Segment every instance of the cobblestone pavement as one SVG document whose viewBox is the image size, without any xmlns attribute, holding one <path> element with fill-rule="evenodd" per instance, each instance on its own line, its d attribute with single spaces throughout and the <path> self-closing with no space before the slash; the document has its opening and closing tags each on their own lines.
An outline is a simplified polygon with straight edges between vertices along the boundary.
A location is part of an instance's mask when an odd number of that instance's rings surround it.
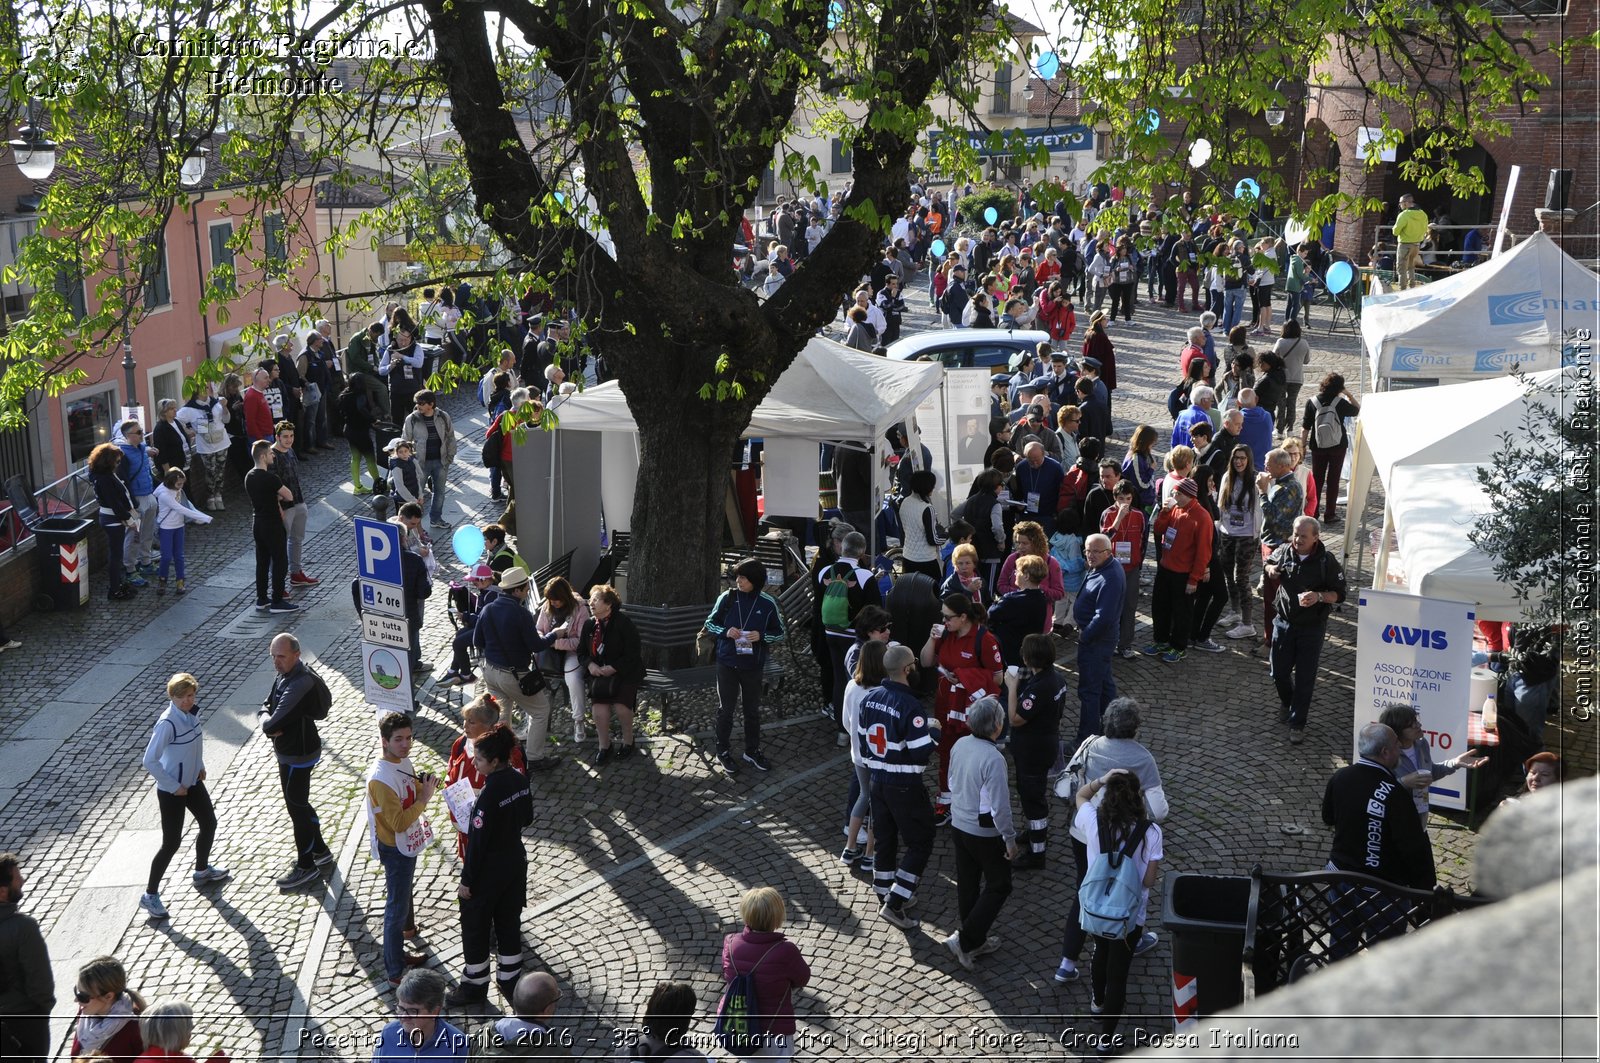
<svg viewBox="0 0 1600 1063">
<path fill-rule="evenodd" d="M 375 726 L 359 689 L 359 641 L 346 591 L 354 569 L 350 516 L 367 510 L 350 492 L 342 445 L 310 463 L 306 486 L 315 503 L 305 556 L 322 585 L 296 596 L 306 611 L 280 624 L 298 633 L 336 693 L 312 794 L 339 862 L 311 890 L 281 894 L 271 882 L 289 863 L 288 832 L 269 744 L 254 732 L 254 712 L 270 683 L 267 638 L 279 624 L 255 623 L 247 507 L 236 489 L 216 523 L 190 534 L 190 595 L 109 605 L 98 591 L 83 611 L 30 617 L 14 630 L 25 646 L 0 660 L 0 847 L 22 852 L 30 882 L 25 906 L 44 925 L 57 966 L 58 1030 L 66 1031 L 77 964 L 104 951 L 119 955 L 146 996 L 182 995 L 200 1012 L 196 1050 L 225 1047 L 239 1060 L 282 1055 L 363 1060 L 392 1006 L 377 956 L 384 880 L 366 852 L 360 780 L 376 751 Z M 747 770 L 733 780 L 712 769 L 707 736 L 713 707 L 705 695 L 675 709 L 669 730 L 652 716 L 642 756 L 594 772 L 563 742 L 561 767 L 535 780 L 537 820 L 526 836 L 534 865 L 524 926 L 531 950 L 562 982 L 561 1012 L 583 1057 L 606 1056 L 659 978 L 693 981 L 705 1014 L 720 991 L 719 940 L 737 927 L 738 894 L 753 884 L 774 884 L 789 901 L 788 932 L 812 963 L 813 983 L 796 997 L 801 1059 L 1067 1058 L 1062 1031 L 1085 1028 L 1088 987 L 1052 983 L 1068 893 L 1064 807 L 1054 809 L 1051 867 L 1022 875 L 995 929 L 1006 945 L 964 973 L 938 941 L 956 925 L 952 852 L 941 839 L 920 890 L 921 933 L 903 933 L 880 920 L 867 882 L 837 863 L 848 760 L 816 713 L 816 688 L 805 647 L 796 647 L 787 683 L 768 701 L 770 775 Z M 1341 609 L 1332 623 L 1305 745 L 1291 748 L 1271 718 L 1275 703 L 1263 656 L 1234 642 L 1220 655 L 1194 654 L 1176 667 L 1145 659 L 1116 662 L 1118 688 L 1149 706 L 1142 738 L 1157 755 L 1172 805 L 1164 870 L 1243 875 L 1256 862 L 1278 869 L 1313 869 L 1324 861 L 1328 837 L 1317 819 L 1323 782 L 1347 757 L 1354 610 Z M 214 861 L 234 869 L 233 882 L 198 893 L 187 882 L 191 850 L 181 850 L 165 883 L 171 922 L 147 925 L 135 906 L 159 832 L 151 788 L 138 763 L 168 675 L 186 669 L 201 679 L 209 770 L 221 824 Z M 1141 304 L 1134 327 L 1116 326 L 1118 438 L 1142 419 L 1161 428 L 1186 318 Z M 453 977 L 460 971 L 452 846 L 425 854 L 414 893 L 432 962 Z M 1128 1009 L 1149 1032 L 1171 1030 L 1167 938 L 1134 965 Z M 424 685 L 415 759 L 438 768 L 457 730 L 460 700 Z M 1473 834 L 1438 815 L 1430 829 L 1443 882 L 1467 887 Z M 484 470 L 460 464 L 451 472 L 450 519 L 491 517 Z M 1318 323 L 1308 380 L 1333 367 L 1359 381 L 1355 337 L 1326 335 Z M 423 635 L 430 659 L 445 667 L 449 624 L 437 593 Z M 465 433 L 483 422 L 470 398 L 446 403 Z M 919 303 L 907 328 L 928 326 Z M 551 733 L 570 735 L 559 709 Z M 460 1017 L 479 1029 L 489 1012 Z"/>
</svg>

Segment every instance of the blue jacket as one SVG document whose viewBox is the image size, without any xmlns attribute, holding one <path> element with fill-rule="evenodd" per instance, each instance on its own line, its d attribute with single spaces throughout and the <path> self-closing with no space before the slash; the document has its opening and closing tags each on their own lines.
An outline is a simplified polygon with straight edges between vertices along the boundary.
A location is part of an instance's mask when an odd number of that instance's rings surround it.
<svg viewBox="0 0 1600 1063">
<path fill-rule="evenodd" d="M 118 466 L 118 475 L 128 486 L 130 492 L 135 498 L 154 494 L 155 488 L 153 465 L 146 445 L 140 444 L 136 446 L 125 442 L 118 445 L 124 456 Z"/>
<path fill-rule="evenodd" d="M 483 650 L 485 662 L 500 668 L 515 671 L 529 669 L 533 654 L 551 648 L 558 636 L 540 636 L 532 613 L 516 598 L 509 594 L 500 594 L 483 609 L 473 630 L 473 644 Z"/>
<path fill-rule="evenodd" d="M 1191 405 L 1183 410 L 1176 418 L 1172 432 L 1170 446 L 1175 447 L 1180 445 L 1193 446 L 1190 430 L 1193 425 L 1203 422 L 1210 425 L 1211 421 L 1208 413 L 1199 407 Z"/>
<path fill-rule="evenodd" d="M 372 1057 L 373 1063 L 385 1060 L 445 1059 L 466 1062 L 474 1041 L 464 1032 L 440 1017 L 436 1022 L 434 1035 L 428 1044 L 415 1047 L 399 1020 L 388 1023 L 383 1029 Z"/>
<path fill-rule="evenodd" d="M 875 778 L 902 785 L 921 785 L 921 775 L 937 746 L 933 716 L 907 685 L 890 680 L 868 692 L 859 710 L 856 737 L 863 760 Z"/>
<path fill-rule="evenodd" d="M 1114 650 L 1119 636 L 1120 622 L 1126 589 L 1126 579 L 1122 565 L 1110 557 L 1098 567 L 1086 566 L 1084 584 L 1073 604 L 1073 621 L 1080 628 L 1079 641 L 1080 649 L 1091 648 L 1102 650 L 1108 653 Z"/>
<path fill-rule="evenodd" d="M 1239 435 L 1239 443 L 1250 447 L 1255 470 L 1259 472 L 1264 470 L 1266 455 L 1273 447 L 1273 419 L 1271 413 L 1259 406 L 1241 409 L 1243 422 Z"/>
<path fill-rule="evenodd" d="M 1025 518 L 1036 520 L 1040 523 L 1047 538 L 1054 533 L 1060 490 L 1065 474 L 1059 462 L 1047 455 L 1037 470 L 1025 460 L 1016 464 L 1013 475 L 1016 481 L 1016 500 L 1026 503 L 1034 492 L 1039 495 L 1037 509 L 1025 512 Z"/>
<path fill-rule="evenodd" d="M 781 641 L 786 635 L 778 604 L 771 596 L 759 590 L 750 595 L 731 588 L 717 599 L 705 621 L 705 629 L 716 637 L 715 648 L 717 665 L 739 670 L 758 669 L 764 665 L 771 644 Z M 760 640 L 751 643 L 751 652 L 739 653 L 739 642 L 725 637 L 725 632 L 731 627 L 746 631 L 762 632 Z"/>
</svg>

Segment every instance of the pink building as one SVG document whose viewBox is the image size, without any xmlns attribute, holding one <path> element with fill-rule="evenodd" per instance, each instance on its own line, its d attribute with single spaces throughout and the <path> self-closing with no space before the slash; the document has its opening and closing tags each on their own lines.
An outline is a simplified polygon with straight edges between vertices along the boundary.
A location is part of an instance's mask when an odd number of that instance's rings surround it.
<svg viewBox="0 0 1600 1063">
<path fill-rule="evenodd" d="M 134 398 L 151 419 L 158 399 L 182 398 L 183 382 L 203 359 L 221 354 L 248 322 L 276 323 L 298 317 L 302 309 L 301 292 L 320 293 L 313 259 L 257 286 L 268 261 L 291 262 L 311 233 L 286 219 L 311 218 L 314 176 L 308 164 L 285 190 L 287 202 L 254 228 L 249 248 L 234 250 L 227 245 L 257 205 L 242 199 L 238 186 L 217 185 L 212 171 L 190 193 L 192 203 L 174 210 L 164 229 L 164 265 L 145 292 L 146 312 L 131 333 Z M 110 337 L 95 353 L 74 363 L 88 372 L 89 380 L 55 397 L 36 392 L 26 428 L 0 434 L 0 479 L 21 475 L 29 487 L 40 488 L 81 467 L 95 445 L 108 440 L 129 394 L 120 337 Z M 14 260 L 20 244 L 40 225 L 35 211 L 45 187 L 21 176 L 8 153 L 0 157 L 0 268 Z M 233 264 L 242 294 L 227 304 L 224 315 L 216 307 L 203 314 L 197 306 L 206 277 L 218 264 Z M 25 316 L 33 291 L 24 285 L 0 285 L 7 321 Z M 99 275 L 70 286 L 72 297 L 92 302 Z"/>
</svg>

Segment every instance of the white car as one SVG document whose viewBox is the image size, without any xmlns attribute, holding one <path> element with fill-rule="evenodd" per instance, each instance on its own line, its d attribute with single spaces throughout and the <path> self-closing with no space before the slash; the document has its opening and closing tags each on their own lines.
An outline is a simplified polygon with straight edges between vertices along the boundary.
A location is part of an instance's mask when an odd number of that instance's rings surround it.
<svg viewBox="0 0 1600 1063">
<path fill-rule="evenodd" d="M 938 361 L 948 367 L 982 367 L 1005 371 L 1013 354 L 1021 352 L 1034 353 L 1039 344 L 1051 341 L 1048 333 L 1042 330 L 1026 329 L 942 329 L 901 338 L 886 350 L 889 359 Z"/>
</svg>

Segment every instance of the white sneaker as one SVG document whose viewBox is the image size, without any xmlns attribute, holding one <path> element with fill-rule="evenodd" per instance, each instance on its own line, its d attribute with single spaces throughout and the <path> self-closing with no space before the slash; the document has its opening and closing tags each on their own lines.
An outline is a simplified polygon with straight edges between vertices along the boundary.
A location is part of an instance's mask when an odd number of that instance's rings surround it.
<svg viewBox="0 0 1600 1063">
<path fill-rule="evenodd" d="M 943 944 L 950 950 L 962 967 L 968 970 L 973 970 L 975 966 L 972 955 L 961 949 L 959 930 L 943 940 Z"/>
<path fill-rule="evenodd" d="M 1239 612 L 1230 610 L 1218 618 L 1217 625 L 1220 627 L 1226 628 L 1239 625 L 1242 620 L 1242 616 Z"/>
<path fill-rule="evenodd" d="M 158 894 L 152 893 L 145 893 L 140 896 L 139 907 L 147 913 L 152 920 L 164 920 L 169 918 L 169 913 Z"/>
<path fill-rule="evenodd" d="M 1257 634 L 1257 630 L 1253 625 L 1245 624 L 1241 624 L 1232 628 L 1226 632 L 1226 637 L 1230 639 L 1243 639 L 1255 637 Z"/>
</svg>

